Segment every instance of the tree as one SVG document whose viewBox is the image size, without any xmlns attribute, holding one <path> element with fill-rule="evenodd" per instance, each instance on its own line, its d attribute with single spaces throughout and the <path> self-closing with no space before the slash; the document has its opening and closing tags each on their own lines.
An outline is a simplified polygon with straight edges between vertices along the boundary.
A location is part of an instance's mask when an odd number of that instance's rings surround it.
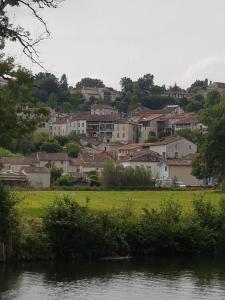
<svg viewBox="0 0 225 300">
<path fill-rule="evenodd" d="M 189 92 L 195 93 L 202 89 L 204 90 L 207 89 L 208 85 L 209 85 L 208 80 L 209 79 L 204 79 L 206 80 L 196 80 L 188 89 Z"/>
<path fill-rule="evenodd" d="M 131 79 L 126 77 L 123 77 L 120 81 L 121 88 L 123 93 L 131 92 L 133 88 L 133 83 Z"/>
<path fill-rule="evenodd" d="M 149 92 L 154 83 L 154 75 L 150 74 L 147 74 L 143 76 L 144 77 L 139 78 L 137 82 L 140 90 L 144 92 Z"/>
<path fill-rule="evenodd" d="M 62 148 L 56 140 L 49 140 L 51 141 L 44 142 L 42 145 L 41 150 L 48 153 L 57 153 L 62 152 Z"/>
<path fill-rule="evenodd" d="M 72 142 L 74 143 L 69 143 L 65 145 L 66 149 L 66 151 L 69 157 L 75 158 L 79 156 L 78 155 L 81 149 L 80 145 L 77 143 Z"/>
<path fill-rule="evenodd" d="M 96 88 L 98 87 L 100 88 L 105 87 L 105 86 L 101 80 L 99 79 L 93 79 L 88 77 L 86 78 L 81 79 L 81 81 L 76 84 L 76 88 L 79 89 L 83 88 L 84 87 L 92 87 Z"/>
<path fill-rule="evenodd" d="M 0 89 L 0 145 L 3 147 L 9 148 L 14 139 L 18 140 L 27 133 L 31 133 L 38 127 L 42 125 L 48 118 L 48 112 L 46 109 L 37 107 L 37 100 L 34 94 L 34 77 L 31 72 L 21 67 L 16 69 L 14 61 L 12 58 L 4 59 L 4 57 L 0 55 L 0 75 L 7 74 L 11 78 L 5 86 Z"/>
<path fill-rule="evenodd" d="M 51 184 L 51 186 L 54 186 L 59 177 L 60 179 L 61 175 L 62 177 L 63 171 L 61 168 L 56 168 L 53 164 L 50 168 Z"/>
<path fill-rule="evenodd" d="M 208 106 L 218 104 L 221 100 L 221 96 L 219 92 L 215 90 L 211 90 L 213 91 L 208 92 L 206 101 L 206 105 L 210 105 Z"/>
<path fill-rule="evenodd" d="M 18 213 L 16 207 L 17 202 L 18 204 L 18 199 L 14 193 L 8 191 L 7 189 L 0 185 L 0 260 L 4 261 L 12 257 L 13 253 L 13 241 L 16 237 L 18 240 L 18 224 L 19 220 Z"/>
<path fill-rule="evenodd" d="M 200 137 L 198 151 L 198 157 L 194 163 L 193 170 L 193 174 L 199 178 L 203 178 L 212 177 L 216 178 L 221 182 L 225 177 L 225 138 L 224 140 L 225 132 L 225 97 L 220 102 L 216 104 L 205 109 L 202 114 L 202 121 L 208 128 L 207 132 Z"/>
<path fill-rule="evenodd" d="M 19 42 L 23 49 L 24 54 L 29 57 L 32 61 L 37 63 L 38 54 L 35 47 L 40 41 L 44 39 L 50 35 L 47 25 L 43 18 L 38 14 L 38 9 L 43 9 L 47 7 L 50 8 L 56 8 L 60 1 L 56 0 L 1 0 L 0 3 L 0 49 L 3 49 L 5 45 L 5 41 L 8 40 L 14 42 Z M 42 24 L 44 28 L 44 33 L 39 36 L 35 38 L 31 36 L 30 32 L 26 29 L 25 29 L 18 25 L 13 25 L 10 14 L 10 8 L 14 8 L 18 7 L 22 7 L 26 8 L 32 15 L 33 13 L 34 18 Z"/>
</svg>

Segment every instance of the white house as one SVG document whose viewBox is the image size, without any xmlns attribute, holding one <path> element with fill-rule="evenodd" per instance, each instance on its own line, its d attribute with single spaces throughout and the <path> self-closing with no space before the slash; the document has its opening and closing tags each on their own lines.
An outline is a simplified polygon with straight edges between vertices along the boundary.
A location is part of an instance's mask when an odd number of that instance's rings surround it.
<svg viewBox="0 0 225 300">
<path fill-rule="evenodd" d="M 130 156 L 131 157 L 124 158 L 121 160 L 121 164 L 125 167 L 134 167 L 132 168 L 139 167 L 143 167 L 151 172 L 152 178 L 157 179 L 155 178 L 160 178 L 160 166 L 163 161 L 159 154 L 150 150 L 143 150 L 138 152 L 137 152 Z"/>
<path fill-rule="evenodd" d="M 197 152 L 197 145 L 186 139 L 182 137 L 167 137 L 167 138 L 161 141 L 149 144 L 149 149 L 158 153 L 165 159 L 172 158 L 181 158 L 185 156 L 185 155 L 192 154 Z"/>
</svg>

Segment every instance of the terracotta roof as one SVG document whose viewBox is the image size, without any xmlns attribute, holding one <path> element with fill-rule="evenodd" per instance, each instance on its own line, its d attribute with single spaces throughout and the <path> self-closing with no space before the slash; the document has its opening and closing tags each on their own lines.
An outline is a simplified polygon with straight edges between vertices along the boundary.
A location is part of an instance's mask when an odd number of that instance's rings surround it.
<svg viewBox="0 0 225 300">
<path fill-rule="evenodd" d="M 136 153 L 135 153 L 131 156 L 121 159 L 122 162 L 129 162 L 127 161 L 136 162 L 158 162 L 162 161 L 162 160 L 161 156 L 157 153 L 153 151 L 149 150 L 143 150 Z"/>
<path fill-rule="evenodd" d="M 121 117 L 118 115 L 93 115 L 89 117 L 87 121 L 90 122 L 114 122 L 120 119 Z"/>
<path fill-rule="evenodd" d="M 181 124 L 197 123 L 201 122 L 199 120 L 199 116 L 197 115 L 191 115 L 186 117 L 180 119 L 180 120 L 175 123 L 176 125 Z"/>
<path fill-rule="evenodd" d="M 163 115 L 161 114 L 157 114 L 153 113 L 155 114 L 149 114 L 142 117 L 139 121 L 140 122 L 147 121 L 151 121 L 161 117 Z"/>
<path fill-rule="evenodd" d="M 0 162 L 3 164 L 20 165 L 30 165 L 35 163 L 39 163 L 38 162 L 37 158 L 33 157 L 0 157 Z"/>
<path fill-rule="evenodd" d="M 119 150 L 131 150 L 135 149 L 142 148 L 142 144 L 127 144 L 119 148 Z"/>
<path fill-rule="evenodd" d="M 155 146 L 168 145 L 168 144 L 176 142 L 185 138 L 180 137 L 175 137 L 171 136 L 169 137 L 168 137 L 160 141 L 152 143 L 149 143 L 150 148 L 151 146 Z"/>
<path fill-rule="evenodd" d="M 29 166 L 31 167 L 27 167 L 22 169 L 25 173 L 29 174 L 30 173 L 50 173 L 49 169 L 45 167 L 35 167 Z"/>
<path fill-rule="evenodd" d="M 80 160 L 84 163 L 102 162 L 109 161 L 113 160 L 113 154 L 109 151 L 97 151 L 92 153 L 84 151 L 82 151 L 79 155 L 79 160 Z"/>
<path fill-rule="evenodd" d="M 39 161 L 68 161 L 70 160 L 67 154 L 65 153 L 47 153 L 39 152 L 38 154 L 37 152 L 37 157 Z"/>
<path fill-rule="evenodd" d="M 170 166 L 191 166 L 192 164 L 192 160 L 178 159 L 171 160 L 173 159 L 169 160 L 167 160 L 167 165 Z"/>
<path fill-rule="evenodd" d="M 170 166 L 191 166 L 193 162 L 197 155 L 198 154 L 189 154 L 180 159 L 168 159 L 167 161 L 167 165 Z"/>
</svg>

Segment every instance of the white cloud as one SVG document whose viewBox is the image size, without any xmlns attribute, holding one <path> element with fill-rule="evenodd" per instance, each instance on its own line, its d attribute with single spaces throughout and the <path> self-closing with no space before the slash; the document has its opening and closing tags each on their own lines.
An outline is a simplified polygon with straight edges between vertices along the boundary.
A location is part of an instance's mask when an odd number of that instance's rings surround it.
<svg viewBox="0 0 225 300">
<path fill-rule="evenodd" d="M 203 80 L 203 79 L 207 78 L 212 81 L 218 81 L 225 82 L 225 56 L 223 57 L 211 56 L 212 57 L 207 57 L 202 59 L 195 63 L 190 66 L 189 67 L 181 80 L 181 84 L 185 86 L 190 86 L 190 84 L 194 82 L 197 79 Z"/>
</svg>

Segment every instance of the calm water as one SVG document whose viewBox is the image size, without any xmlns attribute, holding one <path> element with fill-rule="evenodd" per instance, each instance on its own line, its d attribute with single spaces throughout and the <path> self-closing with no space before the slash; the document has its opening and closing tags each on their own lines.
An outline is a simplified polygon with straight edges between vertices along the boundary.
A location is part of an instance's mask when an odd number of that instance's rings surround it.
<svg viewBox="0 0 225 300">
<path fill-rule="evenodd" d="M 4 267 L 0 265 L 0 299 L 17 299 L 25 300 L 48 299 L 111 300 L 144 300 L 148 299 L 159 300 L 171 300 L 209 299 L 218 300 L 225 299 L 225 261 L 216 260 L 186 259 L 157 259 L 159 258 L 146 261 L 116 262 L 103 262 L 80 264 L 69 264 L 17 265 Z"/>
</svg>

